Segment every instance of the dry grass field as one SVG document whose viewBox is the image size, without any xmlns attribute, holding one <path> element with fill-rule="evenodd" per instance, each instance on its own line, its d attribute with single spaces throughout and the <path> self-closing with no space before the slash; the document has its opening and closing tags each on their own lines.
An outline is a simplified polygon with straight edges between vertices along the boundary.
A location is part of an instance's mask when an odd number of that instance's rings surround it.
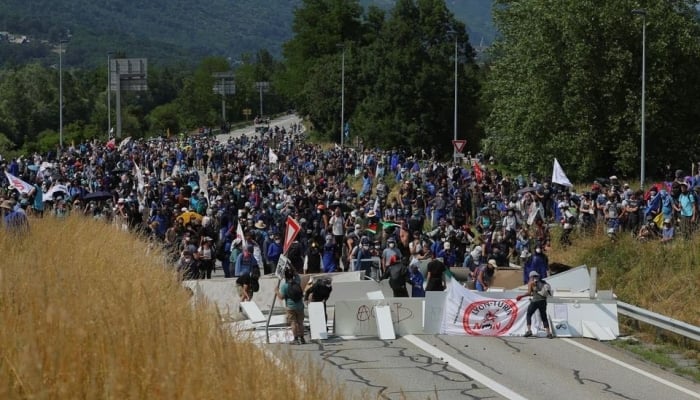
<svg viewBox="0 0 700 400">
<path fill-rule="evenodd" d="M 272 356 L 266 355 L 256 346 L 223 330 L 214 307 L 206 304 L 193 308 L 188 295 L 156 252 L 150 251 L 143 240 L 98 221 L 75 217 L 59 220 L 49 217 L 42 220 L 31 219 L 31 234 L 18 238 L 0 232 L 0 399 L 330 399 L 344 399 L 339 382 L 330 382 L 321 378 L 321 371 L 293 363 L 287 351 L 280 350 Z"/>
</svg>

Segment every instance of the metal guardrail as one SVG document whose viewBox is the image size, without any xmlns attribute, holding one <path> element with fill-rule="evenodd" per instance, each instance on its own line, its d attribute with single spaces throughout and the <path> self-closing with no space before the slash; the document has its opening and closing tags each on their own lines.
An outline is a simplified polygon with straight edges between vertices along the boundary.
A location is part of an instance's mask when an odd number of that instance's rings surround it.
<svg viewBox="0 0 700 400">
<path fill-rule="evenodd" d="M 653 326 L 685 337 L 696 341 L 700 341 L 700 327 L 696 326 L 652 312 L 630 304 L 617 301 L 618 313 Z"/>
</svg>

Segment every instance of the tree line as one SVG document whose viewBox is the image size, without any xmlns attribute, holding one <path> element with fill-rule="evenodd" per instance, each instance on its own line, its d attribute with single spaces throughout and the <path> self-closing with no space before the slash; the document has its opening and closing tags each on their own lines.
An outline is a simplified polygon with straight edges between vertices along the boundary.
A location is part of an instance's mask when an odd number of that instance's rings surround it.
<svg viewBox="0 0 700 400">
<path fill-rule="evenodd" d="M 228 122 L 244 121 L 243 108 L 258 114 L 259 95 L 254 82 L 270 81 L 270 91 L 263 94 L 265 115 L 292 108 L 305 117 L 316 138 L 338 142 L 347 129 L 345 143 L 384 147 L 435 148 L 444 160 L 451 158 L 454 129 L 455 63 L 457 80 L 457 136 L 468 141 L 465 151 L 484 151 L 514 171 L 550 174 L 552 159 L 556 156 L 574 180 L 613 173 L 630 177 L 638 176 L 641 136 L 642 28 L 645 23 L 646 163 L 649 176 L 668 162 L 683 168 L 697 158 L 696 136 L 700 119 L 700 81 L 695 66 L 700 64 L 700 33 L 694 1 L 591 1 L 496 0 L 492 9 L 499 36 L 485 58 L 478 62 L 464 24 L 456 19 L 443 0 L 397 0 L 391 10 L 362 6 L 359 0 L 303 0 L 294 13 L 293 38 L 284 44 L 282 60 L 276 60 L 265 50 L 247 56 L 234 66 L 222 57 L 206 57 L 194 69 L 184 66 L 149 66 L 149 92 L 123 94 L 124 133 L 131 136 L 159 135 L 221 124 L 221 97 L 213 92 L 214 72 L 234 71 L 237 93 L 226 98 Z M 0 133 L 5 136 L 4 146 L 29 151 L 56 146 L 58 125 L 58 70 L 33 64 L 0 70 Z M 64 130 L 67 140 L 79 140 L 107 134 L 106 67 L 98 70 L 64 70 Z M 642 6 L 645 15 L 631 13 Z"/>
</svg>

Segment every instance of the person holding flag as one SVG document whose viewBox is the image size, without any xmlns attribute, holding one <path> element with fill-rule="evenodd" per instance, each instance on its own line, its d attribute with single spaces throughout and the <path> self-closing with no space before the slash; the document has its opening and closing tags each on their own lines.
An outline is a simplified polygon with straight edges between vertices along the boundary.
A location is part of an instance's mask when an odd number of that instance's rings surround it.
<svg viewBox="0 0 700 400">
<path fill-rule="evenodd" d="M 43 217 L 44 210 L 43 191 L 41 184 L 42 184 L 42 179 L 39 177 L 37 177 L 34 186 L 33 184 L 33 189 L 29 193 L 29 197 L 32 198 L 33 196 L 33 202 L 32 209 L 35 215 L 39 217 Z"/>
</svg>

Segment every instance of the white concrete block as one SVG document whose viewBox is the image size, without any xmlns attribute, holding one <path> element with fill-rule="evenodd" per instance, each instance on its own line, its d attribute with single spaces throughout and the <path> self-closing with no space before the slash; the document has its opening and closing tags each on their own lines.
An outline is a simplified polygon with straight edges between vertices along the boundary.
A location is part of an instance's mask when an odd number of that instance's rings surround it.
<svg viewBox="0 0 700 400">
<path fill-rule="evenodd" d="M 244 315 L 246 315 L 251 322 L 256 323 L 266 321 L 267 319 L 260 310 L 255 302 L 249 301 L 241 302 L 240 305 L 243 311 Z"/>
<path fill-rule="evenodd" d="M 311 340 L 324 340 L 328 338 L 327 323 L 325 314 L 324 310 L 324 306 L 322 302 L 312 302 L 308 304 L 309 323 L 310 321 Z"/>
<path fill-rule="evenodd" d="M 392 321 L 391 312 L 389 306 L 375 306 L 374 309 L 376 317 L 377 332 L 380 340 L 394 340 L 396 337 Z"/>
</svg>

